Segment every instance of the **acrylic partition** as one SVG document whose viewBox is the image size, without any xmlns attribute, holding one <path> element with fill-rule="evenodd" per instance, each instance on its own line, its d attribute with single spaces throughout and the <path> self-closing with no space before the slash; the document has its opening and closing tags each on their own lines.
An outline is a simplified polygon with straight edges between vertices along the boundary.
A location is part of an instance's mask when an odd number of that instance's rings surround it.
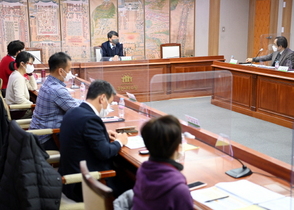
<svg viewBox="0 0 294 210">
<path fill-rule="evenodd" d="M 161 74 L 153 76 L 150 83 L 150 102 L 145 103 L 150 107 L 156 109 L 165 113 L 173 115 L 180 119 L 183 124 L 193 127 L 201 131 L 208 131 L 213 133 L 218 136 L 218 140 L 215 146 L 215 152 L 221 155 L 227 154 L 232 157 L 233 155 L 230 145 L 231 127 L 231 111 L 232 89 L 232 74 L 228 71 L 208 71 L 206 72 L 180 73 L 170 74 Z M 210 104 L 212 97 L 220 97 L 226 102 L 228 110 Z M 184 133 L 183 137 L 191 138 L 190 133 Z M 186 98 L 181 97 L 182 94 L 190 96 Z M 192 138 L 198 139 L 197 135 Z"/>
</svg>

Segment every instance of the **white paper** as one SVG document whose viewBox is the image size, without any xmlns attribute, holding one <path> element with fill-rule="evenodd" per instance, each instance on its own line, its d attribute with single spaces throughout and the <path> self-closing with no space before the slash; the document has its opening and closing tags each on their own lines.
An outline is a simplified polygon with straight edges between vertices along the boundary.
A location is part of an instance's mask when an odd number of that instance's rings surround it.
<svg viewBox="0 0 294 210">
<path fill-rule="evenodd" d="M 128 142 L 125 146 L 131 149 L 135 149 L 145 147 L 145 145 L 142 137 L 140 136 L 136 136 L 132 137 L 128 137 Z"/>
<path fill-rule="evenodd" d="M 259 204 L 259 206 L 269 209 L 274 210 L 282 210 L 280 209 L 287 210 L 293 210 L 294 208 L 294 199 L 289 197 L 286 197 L 282 198 L 274 200 Z"/>
<path fill-rule="evenodd" d="M 258 185 L 246 180 L 239 180 L 241 181 L 229 182 L 222 182 L 215 185 L 217 187 L 221 189 L 231 193 L 236 196 L 254 204 L 258 204 L 264 202 L 277 199 L 284 197 L 283 195 L 277 193 L 267 189 L 259 185 Z"/>
</svg>

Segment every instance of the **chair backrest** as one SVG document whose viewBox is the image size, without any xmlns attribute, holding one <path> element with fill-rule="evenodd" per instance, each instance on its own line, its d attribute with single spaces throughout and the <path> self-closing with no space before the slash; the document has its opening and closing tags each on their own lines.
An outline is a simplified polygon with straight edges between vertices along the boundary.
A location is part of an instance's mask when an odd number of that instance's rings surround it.
<svg viewBox="0 0 294 210">
<path fill-rule="evenodd" d="M 42 62 L 42 49 L 40 48 L 26 48 L 25 50 L 30 53 L 35 57 L 34 63 L 32 64 L 41 64 Z"/>
<path fill-rule="evenodd" d="M 0 78 L 0 91 L 2 88 L 3 82 L 2 78 Z M 1 90 L 0 92 L 1 96 L 2 94 Z"/>
<path fill-rule="evenodd" d="M 165 44 L 161 44 L 160 47 L 161 54 L 161 58 L 180 58 L 181 56 L 181 44 L 177 43 L 167 43 Z"/>
<path fill-rule="evenodd" d="M 112 189 L 93 178 L 90 174 L 87 167 L 86 162 L 87 161 L 81 161 L 80 164 L 80 168 L 82 175 L 83 179 L 82 180 L 82 187 L 83 197 L 85 208 L 85 210 L 92 210 L 96 209 L 103 210 L 113 210 L 113 200 Z"/>
<path fill-rule="evenodd" d="M 3 105 L 6 111 L 7 117 L 10 122 L 11 119 L 10 111 L 9 107 L 6 102 L 1 93 L 0 96 L 0 100 L 2 100 Z"/>
<path fill-rule="evenodd" d="M 97 62 L 101 61 L 102 57 L 102 51 L 101 46 L 95 46 L 94 49 L 94 54 L 96 63 Z"/>
</svg>

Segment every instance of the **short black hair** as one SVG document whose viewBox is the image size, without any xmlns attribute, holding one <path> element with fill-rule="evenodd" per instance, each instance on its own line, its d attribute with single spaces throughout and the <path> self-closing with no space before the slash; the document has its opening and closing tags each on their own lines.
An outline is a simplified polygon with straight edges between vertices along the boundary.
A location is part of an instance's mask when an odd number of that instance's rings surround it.
<svg viewBox="0 0 294 210">
<path fill-rule="evenodd" d="M 110 31 L 107 35 L 108 38 L 112 38 L 112 36 L 115 36 L 119 37 L 119 34 L 115 31 Z"/>
<path fill-rule="evenodd" d="M 279 36 L 274 39 L 278 39 L 277 40 L 276 44 L 277 42 L 277 46 L 282 46 L 283 48 L 287 48 L 288 47 L 288 43 L 286 37 L 282 36 Z"/>
<path fill-rule="evenodd" d="M 71 57 L 65 53 L 63 52 L 59 52 L 57 53 L 56 53 L 50 56 L 49 61 L 48 59 L 49 68 L 50 72 L 54 72 L 56 69 L 61 68 L 65 69 L 68 64 L 68 61 L 71 61 Z"/>
<path fill-rule="evenodd" d="M 12 70 L 13 72 L 14 68 L 14 64 L 16 63 L 16 67 L 19 68 L 21 62 L 27 63 L 30 59 L 31 57 L 33 61 L 35 60 L 34 56 L 30 53 L 25 51 L 23 51 L 19 53 L 16 58 L 15 61 L 12 61 L 9 66 L 10 70 Z"/>
<path fill-rule="evenodd" d="M 24 42 L 23 42 L 19 40 L 16 40 L 12 41 L 8 44 L 7 49 L 8 55 L 14 56 L 18 53 L 17 52 L 22 50 L 26 47 L 25 46 Z"/>
<path fill-rule="evenodd" d="M 105 94 L 108 100 L 112 95 L 116 95 L 116 92 L 112 85 L 108 82 L 103 80 L 94 80 L 90 85 L 87 94 L 86 99 L 92 99 L 92 100 L 96 98 L 100 95 Z"/>
<path fill-rule="evenodd" d="M 146 147 L 149 151 L 151 157 L 158 158 L 171 158 L 181 142 L 182 137 L 181 133 L 182 133 L 181 125 L 178 119 L 171 115 L 167 115 L 158 118 L 154 118 L 149 121 L 142 126 L 141 131 L 141 135 L 144 141 Z"/>
</svg>

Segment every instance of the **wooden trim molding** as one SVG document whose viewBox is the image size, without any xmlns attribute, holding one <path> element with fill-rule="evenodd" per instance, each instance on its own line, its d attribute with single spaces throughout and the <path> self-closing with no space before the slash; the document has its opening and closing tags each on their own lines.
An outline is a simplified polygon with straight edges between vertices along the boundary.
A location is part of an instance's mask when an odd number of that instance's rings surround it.
<svg viewBox="0 0 294 210">
<path fill-rule="evenodd" d="M 210 15 L 209 22 L 209 34 L 208 51 L 208 55 L 218 55 L 219 49 L 219 34 L 220 16 L 220 0 L 210 0 L 209 17 Z"/>
</svg>

